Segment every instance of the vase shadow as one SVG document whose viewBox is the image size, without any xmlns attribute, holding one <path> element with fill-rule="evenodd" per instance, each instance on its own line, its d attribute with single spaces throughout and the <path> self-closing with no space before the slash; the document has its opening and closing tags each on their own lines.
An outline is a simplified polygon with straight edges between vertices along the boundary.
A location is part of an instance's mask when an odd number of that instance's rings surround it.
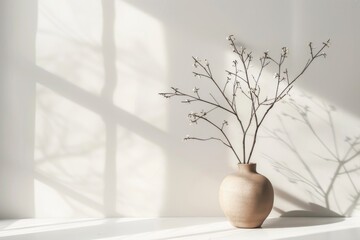
<svg viewBox="0 0 360 240">
<path fill-rule="evenodd" d="M 309 203 L 308 205 L 310 209 L 311 210 L 295 210 L 289 211 L 282 213 L 280 217 L 305 217 L 330 218 L 341 218 L 345 216 L 343 216 L 327 208 L 326 208 L 314 203 Z"/>
<path fill-rule="evenodd" d="M 273 218 L 268 219 L 263 223 L 262 228 L 266 229 L 267 228 L 286 228 L 303 227 L 312 226 L 323 225 L 332 224 L 344 221 L 344 218 L 340 217 L 288 217 L 282 217 L 278 218 Z M 306 212 L 308 211 L 303 211 Z"/>
</svg>

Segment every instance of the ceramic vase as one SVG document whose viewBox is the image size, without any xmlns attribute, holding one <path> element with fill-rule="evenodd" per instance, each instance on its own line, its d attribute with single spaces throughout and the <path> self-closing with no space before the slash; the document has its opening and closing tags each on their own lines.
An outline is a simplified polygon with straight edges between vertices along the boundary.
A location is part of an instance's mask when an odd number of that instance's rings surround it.
<svg viewBox="0 0 360 240">
<path fill-rule="evenodd" d="M 271 182 L 266 177 L 256 172 L 256 164 L 238 164 L 238 171 L 225 177 L 220 186 L 219 197 L 220 205 L 225 215 L 233 226 L 241 228 L 255 228 L 260 227 L 271 211 L 273 206 L 274 196 L 273 188 Z"/>
</svg>

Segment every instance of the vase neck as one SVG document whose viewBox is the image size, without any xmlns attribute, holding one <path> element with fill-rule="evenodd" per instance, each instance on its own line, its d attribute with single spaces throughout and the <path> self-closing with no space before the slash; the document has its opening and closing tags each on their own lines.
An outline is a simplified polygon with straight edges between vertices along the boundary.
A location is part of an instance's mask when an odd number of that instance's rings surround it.
<svg viewBox="0 0 360 240">
<path fill-rule="evenodd" d="M 240 172 L 251 172 L 256 173 L 256 165 L 255 163 L 252 163 L 248 164 L 238 164 L 238 168 Z"/>
</svg>

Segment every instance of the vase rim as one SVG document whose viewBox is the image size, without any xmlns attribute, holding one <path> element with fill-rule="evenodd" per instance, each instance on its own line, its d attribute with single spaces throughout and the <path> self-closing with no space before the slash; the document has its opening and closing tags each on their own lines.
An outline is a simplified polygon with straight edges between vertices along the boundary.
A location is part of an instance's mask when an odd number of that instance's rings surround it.
<svg viewBox="0 0 360 240">
<path fill-rule="evenodd" d="M 252 172 L 256 172 L 257 165 L 255 164 L 257 163 L 251 163 L 247 164 L 238 164 L 238 167 L 239 171 L 244 171 L 248 172 L 248 171 Z"/>
</svg>

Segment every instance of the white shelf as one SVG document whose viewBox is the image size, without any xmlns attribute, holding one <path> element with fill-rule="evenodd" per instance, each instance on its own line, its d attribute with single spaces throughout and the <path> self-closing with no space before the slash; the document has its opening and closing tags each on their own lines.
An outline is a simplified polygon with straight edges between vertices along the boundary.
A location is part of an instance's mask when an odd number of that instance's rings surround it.
<svg viewBox="0 0 360 240">
<path fill-rule="evenodd" d="M 360 218 L 270 218 L 264 223 L 262 228 L 254 229 L 238 229 L 233 227 L 223 218 L 110 218 L 105 219 L 36 219 L 0 220 L 0 239 L 15 240 L 30 240 L 34 239 L 39 240 L 81 240 L 96 239 L 100 240 L 125 239 L 136 239 L 140 240 L 155 239 L 159 240 L 172 239 L 210 239 L 222 240 L 239 239 L 244 240 L 248 239 L 261 240 L 277 239 L 302 240 L 329 240 L 333 239 L 350 240 L 355 240 L 360 239 Z"/>
</svg>

